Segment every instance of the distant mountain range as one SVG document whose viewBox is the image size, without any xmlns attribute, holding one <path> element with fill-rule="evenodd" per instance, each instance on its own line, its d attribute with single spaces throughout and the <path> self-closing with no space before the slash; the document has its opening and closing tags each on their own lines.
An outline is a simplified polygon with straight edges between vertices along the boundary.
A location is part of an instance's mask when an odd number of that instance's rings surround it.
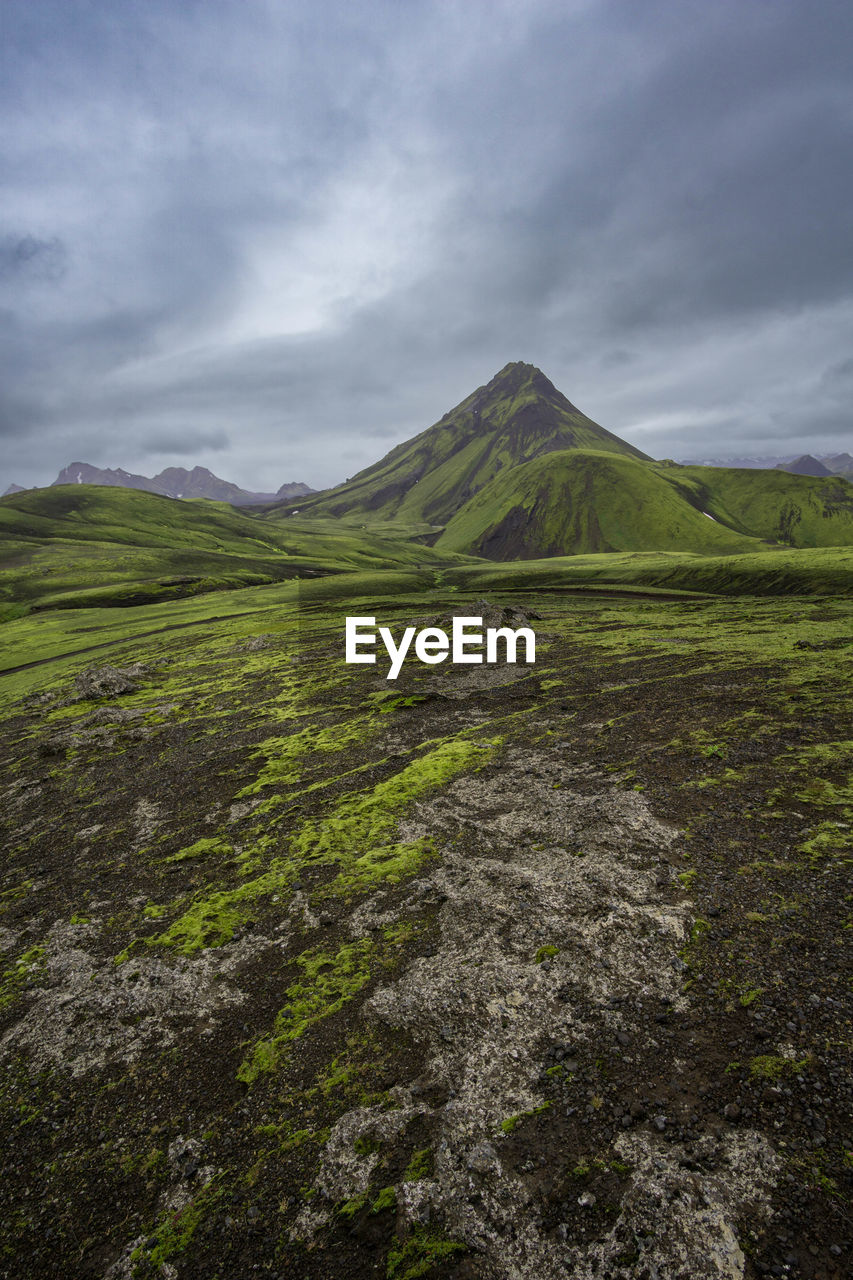
<svg viewBox="0 0 853 1280">
<path fill-rule="evenodd" d="M 777 464 L 777 469 L 783 470 L 796 474 L 816 476 L 843 475 L 847 478 L 853 478 L 853 458 L 848 452 L 819 458 L 809 454 L 805 454 L 789 462 L 784 462 Z"/>
<path fill-rule="evenodd" d="M 810 454 L 756 457 L 743 457 L 683 460 L 682 465 L 699 465 L 713 467 L 752 469 L 781 469 L 795 474 L 818 475 L 842 475 L 849 479 L 853 478 L 853 455 L 846 453 L 816 456 Z"/>
<path fill-rule="evenodd" d="M 52 485 L 83 484 L 137 489 L 179 499 L 203 498 L 226 502 L 236 506 L 260 505 L 294 498 L 312 493 L 310 487 L 301 482 L 285 483 L 274 493 L 259 493 L 247 491 L 232 483 L 221 479 L 204 467 L 195 467 L 191 470 L 178 467 L 167 468 L 151 478 L 127 472 L 121 468 L 99 468 L 83 462 L 73 462 L 61 471 Z M 2 496 L 24 491 L 16 484 L 11 484 Z"/>
</svg>

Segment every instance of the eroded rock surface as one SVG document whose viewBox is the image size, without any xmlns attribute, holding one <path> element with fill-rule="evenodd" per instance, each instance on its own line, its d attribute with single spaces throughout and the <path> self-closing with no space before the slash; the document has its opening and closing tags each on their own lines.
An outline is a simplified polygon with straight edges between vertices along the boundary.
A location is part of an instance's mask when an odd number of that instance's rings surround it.
<svg viewBox="0 0 853 1280">
<path fill-rule="evenodd" d="M 327 1221 L 334 1205 L 365 1193 L 378 1158 L 375 1147 L 393 1141 L 416 1116 L 430 1119 L 436 1153 L 433 1177 L 396 1186 L 398 1210 L 413 1223 L 426 1223 L 439 1214 L 454 1238 L 466 1241 L 486 1261 L 482 1274 L 521 1280 L 548 1277 L 640 1274 L 615 1263 L 627 1239 L 664 1236 L 667 1250 L 653 1253 L 660 1280 L 674 1280 L 710 1258 L 708 1276 L 741 1277 L 744 1259 L 730 1225 L 742 1207 L 762 1204 L 776 1161 L 766 1142 L 739 1134 L 695 1156 L 719 1171 L 701 1178 L 683 1167 L 684 1152 L 643 1135 L 622 1136 L 616 1147 L 632 1170 L 618 1220 L 607 1239 L 584 1249 L 567 1247 L 566 1232 L 544 1222 L 537 1181 L 513 1168 L 504 1151 L 514 1121 L 550 1107 L 542 1091 L 542 1038 L 570 1045 L 572 1055 L 595 1055 L 603 1019 L 587 1017 L 589 1007 L 609 1003 L 603 1022 L 614 1033 L 626 1023 L 619 1001 L 656 1000 L 679 1006 L 681 969 L 673 961 L 686 933 L 688 910 L 668 905 L 657 883 L 657 864 L 679 835 L 652 815 L 643 797 L 582 771 L 586 791 L 573 790 L 571 774 L 529 752 L 509 752 L 499 776 L 461 778 L 429 802 L 418 804 L 402 833 L 411 840 L 427 832 L 466 832 L 464 853 L 445 846 L 441 869 L 411 886 L 412 900 L 439 903 L 440 941 L 432 955 L 415 960 L 398 979 L 373 992 L 364 1014 L 412 1034 L 423 1052 L 423 1070 L 396 1093 L 395 1109 L 357 1108 L 340 1118 L 323 1150 L 317 1188 L 328 1207 L 314 1199 L 296 1224 L 295 1235 L 309 1238 Z M 349 922 L 353 937 L 387 923 L 379 901 L 373 916 L 365 905 Z M 419 1099 L 436 1090 L 449 1100 L 433 1109 Z M 587 1107 L 590 1098 L 578 1090 L 577 1105 Z"/>
<path fill-rule="evenodd" d="M 34 1069 L 58 1068 L 76 1077 L 109 1064 L 134 1062 L 148 1049 L 162 1050 L 188 1034 L 212 1034 L 223 1011 L 242 1003 L 245 997 L 233 980 L 241 965 L 271 944 L 264 939 L 244 939 L 215 953 L 205 952 L 197 957 L 146 955 L 131 956 L 122 964 L 96 958 L 85 946 L 98 932 L 97 925 L 57 923 L 49 930 L 35 985 L 29 995 L 29 1008 L 0 1040 L 0 1053 L 26 1052 Z"/>
</svg>

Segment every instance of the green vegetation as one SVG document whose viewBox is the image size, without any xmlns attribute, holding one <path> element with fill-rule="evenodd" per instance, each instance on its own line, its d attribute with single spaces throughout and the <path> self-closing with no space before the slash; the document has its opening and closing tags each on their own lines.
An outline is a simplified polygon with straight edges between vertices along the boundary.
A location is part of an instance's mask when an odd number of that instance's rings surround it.
<svg viewBox="0 0 853 1280">
<path fill-rule="evenodd" d="M 255 781 L 242 789 L 238 798 L 253 796 L 270 787 L 298 781 L 302 774 L 302 766 L 305 756 L 315 752 L 330 753 L 344 750 L 352 744 L 363 740 L 378 728 L 376 715 L 351 718 L 342 724 L 336 724 L 321 730 L 308 728 L 285 737 L 274 737 L 262 742 L 252 758 L 262 759 L 266 762 Z"/>
<path fill-rule="evenodd" d="M 416 1182 L 431 1176 L 433 1169 L 433 1156 L 430 1148 L 424 1148 L 414 1152 L 408 1165 L 403 1175 L 403 1182 Z"/>
<path fill-rule="evenodd" d="M 715 556 L 760 551 L 763 541 L 807 548 L 853 544 L 853 486 L 843 479 L 829 481 L 769 471 L 740 472 L 709 468 L 665 468 L 627 456 L 574 449 L 539 457 L 496 476 L 452 516 L 436 545 L 441 549 L 487 556 L 496 560 L 584 554 L 600 552 L 669 551 Z"/>
<path fill-rule="evenodd" d="M 388 1210 L 395 1210 L 397 1201 L 396 1188 L 393 1186 L 387 1186 L 382 1188 L 371 1204 L 371 1213 L 375 1214 Z"/>
<path fill-rule="evenodd" d="M 752 1058 L 749 1064 L 749 1074 L 751 1078 L 765 1080 L 776 1080 L 787 1074 L 796 1075 L 807 1069 L 809 1062 L 808 1057 L 799 1061 L 773 1055 L 760 1055 Z"/>
<path fill-rule="evenodd" d="M 615 454 L 572 449 L 538 458 L 498 475 L 453 516 L 438 542 L 446 550 L 465 551 L 498 560 L 619 551 L 682 551 L 713 555 L 748 551 L 757 542 L 726 528 L 690 505 L 669 483 L 669 473 L 640 460 Z"/>
<path fill-rule="evenodd" d="M 393 966 L 398 957 L 399 949 L 411 936 L 411 927 L 405 923 L 393 928 L 387 928 L 379 942 L 368 939 L 342 946 L 334 955 L 317 948 L 307 951 L 297 958 L 297 963 L 303 973 L 303 979 L 289 986 L 286 993 L 289 1002 L 278 1015 L 271 1035 L 258 1042 L 239 1068 L 237 1076 L 244 1084 L 252 1084 L 261 1074 L 275 1070 L 287 1046 L 302 1036 L 314 1024 L 335 1014 L 370 981 L 374 965 Z"/>
<path fill-rule="evenodd" d="M 466 1251 L 465 1244 L 447 1239 L 435 1230 L 417 1226 L 402 1244 L 395 1244 L 389 1252 L 387 1260 L 387 1280 L 415 1280 L 419 1277 L 427 1274 L 447 1258 Z"/>
<path fill-rule="evenodd" d="M 322 820 L 305 822 L 292 836 L 287 857 L 272 858 L 265 871 L 232 887 L 202 892 L 190 905 L 183 908 L 170 926 L 156 937 L 147 939 L 148 945 L 175 947 L 187 955 L 207 947 L 217 947 L 231 939 L 256 901 L 287 892 L 301 869 L 317 864 L 341 868 L 319 893 L 323 897 L 347 895 L 383 880 L 391 885 L 414 873 L 433 852 L 429 840 L 402 842 L 393 839 L 399 819 L 416 798 L 444 784 L 461 771 L 476 770 L 491 759 L 501 740 L 491 735 L 482 742 L 465 733 L 438 744 L 403 769 L 367 791 L 348 793 Z M 230 848 L 217 838 L 204 838 L 166 861 L 184 861 L 212 851 L 224 852 Z M 152 905 L 145 914 L 156 919 L 169 912 L 169 907 Z M 255 859 L 242 855 L 242 870 L 251 870 Z M 251 786 L 238 794 L 252 794 L 256 788 Z"/>
<path fill-rule="evenodd" d="M 37 945 L 29 948 L 9 967 L 0 974 L 0 1010 L 14 1002 L 20 992 L 44 965 L 45 946 Z"/>
<path fill-rule="evenodd" d="M 533 1108 L 513 1115 L 503 1120 L 500 1125 L 501 1131 L 506 1135 L 512 1134 L 519 1124 L 524 1120 L 530 1117 L 544 1113 L 551 1107 L 550 1100 Z"/>
<path fill-rule="evenodd" d="M 680 467 L 671 472 L 672 483 L 683 493 L 686 499 L 732 529 L 794 547 L 822 547 L 850 544 L 853 539 L 853 485 L 839 476 L 815 478 L 782 471 L 695 467 Z"/>
<path fill-rule="evenodd" d="M 407 532 L 397 525 L 392 536 L 329 522 L 289 520 L 287 526 L 211 501 L 186 502 L 132 489 L 76 485 L 33 490 L 0 499 L 0 623 L 32 610 L 127 608 L 168 603 L 197 595 L 366 569 L 380 571 L 396 566 L 432 571 L 461 561 L 407 539 Z"/>
<path fill-rule="evenodd" d="M 208 1184 L 182 1208 L 168 1213 L 154 1229 L 149 1240 L 132 1252 L 131 1259 L 134 1275 L 157 1274 L 164 1263 L 186 1253 L 198 1229 L 212 1211 L 224 1192 L 221 1182 L 217 1180 Z"/>
<path fill-rule="evenodd" d="M 652 463 L 593 427 L 522 366 L 353 483 L 298 510 L 278 504 L 254 513 L 118 490 L 57 490 L 0 501 L 0 702 L 4 705 L 0 997 L 0 1133 L 17 1169 L 0 1189 L 1 1252 L 41 1273 L 109 1270 L 117 1260 L 132 1274 L 240 1275 L 247 1265 L 298 1276 L 386 1268 L 391 1280 L 455 1271 L 462 1260 L 443 1175 L 488 1139 L 524 1184 L 526 1225 L 584 1222 L 585 1241 L 627 1207 L 616 1140 L 622 1129 L 666 1115 L 667 1131 L 715 1132 L 738 1076 L 751 1116 L 799 1179 L 815 1222 L 827 1221 L 825 1199 L 846 1191 L 850 1160 L 837 1141 L 850 1043 L 842 1012 L 850 990 L 853 670 L 853 548 L 819 543 L 846 537 L 847 490 L 802 477 L 758 477 Z M 539 661 L 534 669 L 428 667 L 410 659 L 392 685 L 382 670 L 343 663 L 343 616 L 372 615 L 388 627 L 446 625 L 450 612 L 483 613 L 535 619 Z M 473 1241 L 494 1271 L 489 1232 L 509 1244 L 489 1158 L 471 1164 Z M 444 547 L 457 544 L 508 557 L 552 548 L 637 547 L 535 559 L 478 559 Z M 795 1116 L 826 1120 L 820 1151 Z M 98 680 L 102 663 L 117 668 L 123 693 Z M 489 1018 L 501 1029 L 480 1051 Z"/>
<path fill-rule="evenodd" d="M 329 894 L 346 893 L 379 880 L 395 882 L 414 871 L 432 849 L 427 840 L 404 843 L 387 841 L 395 831 L 399 817 L 418 796 L 443 785 L 460 772 L 479 769 L 490 760 L 502 740 L 497 736 L 478 742 L 466 735 L 441 743 L 371 791 L 346 798 L 322 822 L 305 824 L 293 845 L 303 861 L 339 862 L 344 868 L 324 892 Z"/>
</svg>

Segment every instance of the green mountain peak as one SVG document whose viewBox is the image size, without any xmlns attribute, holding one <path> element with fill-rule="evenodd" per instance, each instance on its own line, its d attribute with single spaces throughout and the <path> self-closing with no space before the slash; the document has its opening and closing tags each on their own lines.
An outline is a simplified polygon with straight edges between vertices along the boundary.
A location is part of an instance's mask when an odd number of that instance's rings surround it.
<svg viewBox="0 0 853 1280">
<path fill-rule="evenodd" d="M 589 419 L 534 365 L 519 361 L 507 364 L 487 383 L 478 388 L 431 427 L 400 446 L 341 486 L 300 503 L 300 514 L 354 515 L 442 524 L 501 471 L 549 453 L 572 449 L 601 450 L 648 461 L 646 455 Z"/>
<path fill-rule="evenodd" d="M 507 363 L 481 390 L 485 394 L 499 395 L 516 394 L 525 387 L 542 396 L 557 398 L 566 403 L 570 403 L 539 368 L 535 365 L 519 361 Z"/>
</svg>

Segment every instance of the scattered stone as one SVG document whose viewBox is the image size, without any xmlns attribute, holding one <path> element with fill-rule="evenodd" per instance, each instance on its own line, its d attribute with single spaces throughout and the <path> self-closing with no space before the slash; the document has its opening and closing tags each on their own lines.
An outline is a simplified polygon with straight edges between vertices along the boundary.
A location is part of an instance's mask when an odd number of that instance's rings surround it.
<svg viewBox="0 0 853 1280">
<path fill-rule="evenodd" d="M 489 1142 L 482 1142 L 470 1150 L 467 1157 L 467 1167 L 473 1171 L 482 1174 L 486 1174 L 499 1167 L 500 1163 L 495 1149 Z"/>
<path fill-rule="evenodd" d="M 234 646 L 236 652 L 256 652 L 268 649 L 276 642 L 276 636 L 266 633 L 245 639 Z"/>
<path fill-rule="evenodd" d="M 125 668 L 119 668 L 108 664 L 86 668 L 75 676 L 74 683 L 78 696 L 82 700 L 114 697 L 134 692 L 138 689 L 138 680 L 148 672 L 149 668 L 143 664 L 135 663 Z"/>
</svg>

